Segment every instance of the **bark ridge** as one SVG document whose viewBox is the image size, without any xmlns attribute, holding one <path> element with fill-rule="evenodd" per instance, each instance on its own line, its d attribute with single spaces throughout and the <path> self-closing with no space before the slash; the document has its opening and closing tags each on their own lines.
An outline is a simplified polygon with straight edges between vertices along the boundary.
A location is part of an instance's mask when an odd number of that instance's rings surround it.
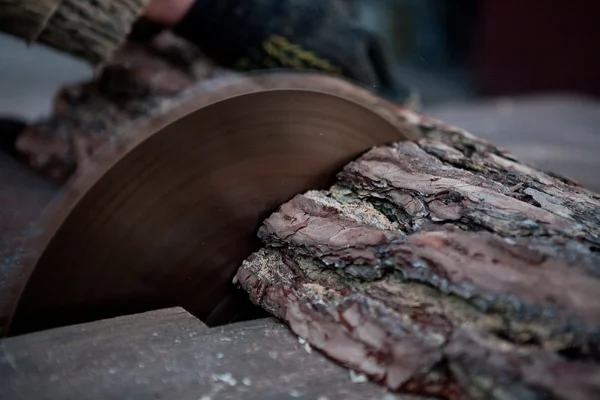
<svg viewBox="0 0 600 400">
<path fill-rule="evenodd" d="M 258 234 L 265 247 L 245 260 L 233 281 L 249 293 L 253 302 L 287 322 L 300 337 L 337 361 L 396 391 L 452 399 L 588 399 L 600 397 L 600 301 L 600 197 L 566 178 L 550 175 L 522 163 L 506 152 L 459 129 L 400 109 L 397 116 L 405 121 L 406 129 L 418 130 L 423 139 L 373 148 L 339 172 L 337 183 L 326 191 L 312 191 L 294 197 L 265 220 Z"/>
</svg>

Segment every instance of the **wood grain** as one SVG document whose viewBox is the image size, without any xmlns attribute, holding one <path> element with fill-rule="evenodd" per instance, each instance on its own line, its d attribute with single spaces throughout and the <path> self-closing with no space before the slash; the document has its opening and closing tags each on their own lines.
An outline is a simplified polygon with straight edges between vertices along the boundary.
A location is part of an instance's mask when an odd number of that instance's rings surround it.
<svg viewBox="0 0 600 400">
<path fill-rule="evenodd" d="M 415 400 L 419 397 L 390 395 L 380 386 L 354 377 L 354 383 L 347 370 L 299 342 L 297 337 L 283 324 L 274 319 L 250 321 L 207 330 L 203 324 L 179 307 L 158 311 L 51 330 L 6 339 L 0 342 L 0 385 L 3 399 L 144 399 L 202 400 L 215 399 L 281 399 L 285 398 L 316 399 L 390 399 Z"/>
</svg>

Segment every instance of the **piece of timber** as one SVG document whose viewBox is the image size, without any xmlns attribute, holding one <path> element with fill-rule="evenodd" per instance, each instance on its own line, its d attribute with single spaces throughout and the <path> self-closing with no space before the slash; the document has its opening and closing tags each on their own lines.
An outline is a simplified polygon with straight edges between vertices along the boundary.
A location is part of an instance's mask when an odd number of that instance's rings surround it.
<svg viewBox="0 0 600 400">
<path fill-rule="evenodd" d="M 424 139 L 375 148 L 345 167 L 338 175 L 338 182 L 327 191 L 313 191 L 294 197 L 266 219 L 258 234 L 266 246 L 246 260 L 234 280 L 250 293 L 252 301 L 284 320 L 316 349 L 398 392 L 438 396 L 445 399 L 600 399 L 600 197 L 564 179 L 555 177 L 521 163 L 511 155 L 458 129 L 422 117 L 412 122 L 424 133 Z"/>
<path fill-rule="evenodd" d="M 386 392 L 385 388 L 350 374 L 347 370 L 301 343 L 288 327 L 272 318 L 234 324 L 209 330 L 198 320 L 179 307 L 51 330 L 0 340 L 0 396 L 3 400 L 16 399 L 54 400 L 67 399 L 180 399 L 283 399 L 287 398 L 314 399 L 420 399 L 412 396 L 394 396 Z"/>
<path fill-rule="evenodd" d="M 52 114 L 29 125 L 19 136 L 14 145 L 17 153 L 34 169 L 54 181 L 63 183 L 86 167 L 87 162 L 94 160 L 103 146 L 118 146 L 120 142 L 134 136 L 145 125 L 171 111 L 184 107 L 187 101 L 204 97 L 220 87 L 225 94 L 230 79 L 233 83 L 246 80 L 255 90 L 274 89 L 273 84 L 264 81 L 262 77 L 282 73 L 290 78 L 281 79 L 279 87 L 284 89 L 297 87 L 309 90 L 324 90 L 329 92 L 339 86 L 340 96 L 350 100 L 358 99 L 362 102 L 377 97 L 373 87 L 368 87 L 343 79 L 341 86 L 337 81 L 342 80 L 339 76 L 305 70 L 274 69 L 241 73 L 215 65 L 190 43 L 165 31 L 150 40 L 127 42 L 94 79 L 63 87 L 54 98 Z"/>
<path fill-rule="evenodd" d="M 9 315 L 0 315 L 0 328 L 12 335 L 179 305 L 212 326 L 247 318 L 239 307 L 221 306 L 231 293 L 231 282 L 242 261 L 261 245 L 255 236 L 261 222 L 281 204 L 304 190 L 329 187 L 339 169 L 374 145 L 421 137 L 405 122 L 404 111 L 370 92 L 340 79 L 309 73 L 281 73 L 212 81 L 202 94 L 153 119 L 142 129 L 104 147 L 80 167 L 40 226 L 39 236 L 31 240 L 23 275 L 21 296 Z"/>
<path fill-rule="evenodd" d="M 551 94 L 533 94 L 511 99 L 488 99 L 467 103 L 442 105 L 428 110 L 428 115 L 477 134 L 481 138 L 509 150 L 523 162 L 534 165 L 541 169 L 552 171 L 568 176 L 579 182 L 587 188 L 600 193 L 600 158 L 597 154 L 600 150 L 600 136 L 597 131 L 600 124 L 600 99 L 588 97 L 573 93 L 567 93 Z M 543 114 L 544 118 L 536 117 Z"/>
<path fill-rule="evenodd" d="M 237 76 L 235 72 L 217 67 L 203 56 L 194 46 L 166 32 L 148 41 L 142 42 L 129 41 L 119 49 L 111 60 L 94 79 L 66 86 L 59 91 L 53 101 L 52 116 L 34 121 L 18 138 L 15 144 L 16 150 L 32 168 L 54 181 L 63 183 L 101 147 L 108 143 L 114 143 L 133 133 L 150 118 L 166 113 L 191 97 L 197 96 L 205 90 L 201 82 L 217 77 Z"/>
</svg>

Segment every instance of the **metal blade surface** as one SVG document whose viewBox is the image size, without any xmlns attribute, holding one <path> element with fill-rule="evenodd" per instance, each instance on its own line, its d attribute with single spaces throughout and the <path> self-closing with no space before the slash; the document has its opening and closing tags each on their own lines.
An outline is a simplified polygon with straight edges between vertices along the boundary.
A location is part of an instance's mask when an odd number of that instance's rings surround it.
<svg viewBox="0 0 600 400">
<path fill-rule="evenodd" d="M 201 107 L 172 121 L 165 118 L 136 144 L 110 157 L 110 161 L 87 176 L 77 178 L 59 205 L 20 301 L 12 322 L 12 331 L 19 333 L 165 307 L 180 306 L 212 325 L 229 322 L 242 307 L 231 296 L 232 278 L 243 260 L 260 247 L 256 235 L 262 221 L 281 204 L 302 191 L 327 187 L 343 165 L 373 146 L 404 139 L 397 127 L 377 113 L 357 103 L 335 95 L 311 90 L 277 88 L 235 95 Z"/>
</svg>

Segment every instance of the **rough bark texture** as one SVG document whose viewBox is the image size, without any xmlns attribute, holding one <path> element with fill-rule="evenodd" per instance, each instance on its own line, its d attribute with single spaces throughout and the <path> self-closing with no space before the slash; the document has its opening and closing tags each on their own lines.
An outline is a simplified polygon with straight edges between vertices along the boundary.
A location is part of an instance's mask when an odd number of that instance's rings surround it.
<svg viewBox="0 0 600 400">
<path fill-rule="evenodd" d="M 20 135 L 16 143 L 16 149 L 34 169 L 57 182 L 63 183 L 104 144 L 117 140 L 120 136 L 133 134 L 139 126 L 154 116 L 162 115 L 185 100 L 198 94 L 194 89 L 196 84 L 209 78 L 236 74 L 215 66 L 199 53 L 194 46 L 165 32 L 148 43 L 130 42 L 118 50 L 113 60 L 103 68 L 101 75 L 94 80 L 65 87 L 56 96 L 51 117 L 32 124 Z"/>
<path fill-rule="evenodd" d="M 252 300 L 288 323 L 297 334 L 334 359 L 397 391 L 453 399 L 589 399 L 600 397 L 600 255 L 600 197 L 563 178 L 555 177 L 522 164 L 509 154 L 461 130 L 399 110 L 408 128 L 420 130 L 424 138 L 416 142 L 405 142 L 372 149 L 338 173 L 339 180 L 329 191 L 315 191 L 298 195 L 275 211 L 265 222 L 258 233 L 266 247 L 251 256 L 238 271 L 235 282 L 249 292 Z"/>
<path fill-rule="evenodd" d="M 124 43 L 134 24 L 141 14 L 150 0 L 0 0 L 0 30 L 24 39 L 30 42 L 38 42 L 83 59 L 93 64 L 102 63 L 110 59 L 116 49 Z"/>
<path fill-rule="evenodd" d="M 29 42 L 35 38 L 43 28 L 49 18 L 56 10 L 62 0 L 0 0 L 0 31 L 10 34 L 23 39 Z"/>
</svg>

